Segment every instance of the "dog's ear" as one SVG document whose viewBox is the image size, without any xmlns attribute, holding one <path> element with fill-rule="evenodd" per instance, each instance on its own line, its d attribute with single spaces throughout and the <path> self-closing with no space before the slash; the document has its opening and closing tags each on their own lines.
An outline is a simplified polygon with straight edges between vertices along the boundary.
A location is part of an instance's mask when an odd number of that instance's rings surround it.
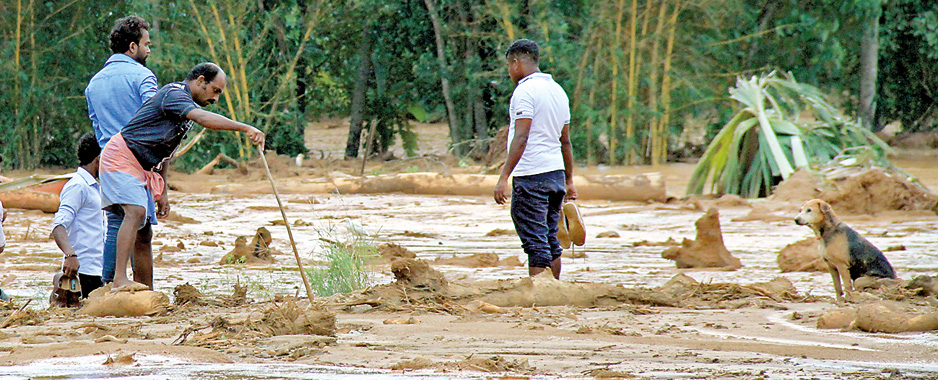
<svg viewBox="0 0 938 380">
<path fill-rule="evenodd" d="M 830 205 L 826 203 L 822 202 L 820 203 L 819 204 L 820 210 L 823 214 L 827 220 L 834 220 L 836 217 Z"/>
</svg>

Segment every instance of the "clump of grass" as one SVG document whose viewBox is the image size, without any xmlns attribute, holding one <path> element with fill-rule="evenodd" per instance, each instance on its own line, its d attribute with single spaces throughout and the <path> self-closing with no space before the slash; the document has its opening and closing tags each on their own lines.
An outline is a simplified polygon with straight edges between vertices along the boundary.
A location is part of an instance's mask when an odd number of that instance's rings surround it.
<svg viewBox="0 0 938 380">
<path fill-rule="evenodd" d="M 326 243 L 323 247 L 324 265 L 307 269 L 307 274 L 313 290 L 320 296 L 329 296 L 334 294 L 347 293 L 367 287 L 370 281 L 372 272 L 372 264 L 378 255 L 377 245 L 373 238 L 367 236 L 351 235 L 344 242 L 330 238 L 337 235 L 333 229 L 319 231 L 321 241 Z"/>
</svg>

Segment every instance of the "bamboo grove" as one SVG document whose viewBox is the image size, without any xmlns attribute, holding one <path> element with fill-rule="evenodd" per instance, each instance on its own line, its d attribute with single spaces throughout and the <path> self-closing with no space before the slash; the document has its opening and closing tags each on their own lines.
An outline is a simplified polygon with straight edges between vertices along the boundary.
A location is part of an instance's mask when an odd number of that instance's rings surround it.
<svg viewBox="0 0 938 380">
<path fill-rule="evenodd" d="M 132 13 L 150 20 L 154 45 L 148 64 L 161 85 L 182 79 L 189 68 L 201 61 L 217 61 L 231 77 L 225 96 L 212 110 L 254 125 L 269 133 L 267 148 L 291 156 L 302 152 L 306 122 L 330 117 L 349 121 L 345 157 L 361 156 L 367 131 L 373 127 L 376 135 L 369 154 L 382 154 L 399 141 L 411 155 L 417 141 L 410 124 L 415 121 L 448 123 L 453 154 L 470 158 L 484 157 L 497 131 L 507 123 L 507 103 L 513 88 L 505 70 L 504 51 L 515 38 L 531 38 L 542 47 L 540 70 L 552 74 L 571 96 L 574 151 L 579 162 L 591 164 L 660 164 L 679 156 L 686 145 L 704 146 L 739 109 L 726 92 L 739 78 L 778 71 L 834 95 L 834 105 L 849 116 L 864 109 L 864 124 L 872 128 L 897 119 L 909 130 L 933 129 L 938 113 L 930 94 L 936 75 L 917 75 L 938 68 L 938 35 L 929 25 L 938 3 L 922 0 L 867 1 L 863 0 L 609 0 L 483 0 L 182 0 L 171 2 L 156 0 L 13 0 L 0 2 L 0 147 L 3 170 L 74 164 L 73 141 L 90 127 L 82 89 L 109 56 L 107 35 L 115 19 Z M 244 136 L 195 129 L 188 138 L 179 162 L 184 170 L 198 166 L 221 152 L 243 161 L 254 155 Z M 878 87 L 860 86 L 861 74 L 871 72 L 862 57 L 870 56 L 859 41 L 878 42 Z"/>
</svg>

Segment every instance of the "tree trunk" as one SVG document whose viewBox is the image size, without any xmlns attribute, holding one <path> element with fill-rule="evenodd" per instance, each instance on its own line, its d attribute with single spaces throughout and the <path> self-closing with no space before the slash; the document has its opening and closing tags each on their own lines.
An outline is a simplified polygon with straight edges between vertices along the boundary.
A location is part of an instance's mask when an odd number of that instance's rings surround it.
<svg viewBox="0 0 938 380">
<path fill-rule="evenodd" d="M 781 0 L 767 0 L 763 7 L 759 17 L 757 33 L 764 31 L 768 26 L 778 8 L 779 2 Z M 753 58 L 758 52 L 760 46 L 757 39 L 750 42 L 750 47 L 748 52 L 742 65 L 743 69 L 749 69 Z"/>
<path fill-rule="evenodd" d="M 860 108 L 859 112 L 863 127 L 874 132 L 878 132 L 880 128 L 874 121 L 876 110 L 876 101 L 875 97 L 876 93 L 878 69 L 878 55 L 879 45 L 878 36 L 880 19 L 882 12 L 881 4 L 871 5 L 877 9 L 872 9 L 872 14 L 867 17 L 861 40 L 861 44 L 860 63 L 861 67 L 860 74 Z"/>
<path fill-rule="evenodd" d="M 456 114 L 455 107 L 451 96 L 450 87 L 447 70 L 447 66 L 445 52 L 445 43 L 443 39 L 443 34 L 441 22 L 437 14 L 435 5 L 433 0 L 423 0 L 426 6 L 433 26 L 435 37 L 437 56 L 440 72 L 442 90 L 447 110 L 447 116 L 449 127 L 451 143 L 455 145 L 462 141 L 462 137 L 458 127 L 458 118 Z M 461 150 L 456 149 L 455 153 L 460 156 Z"/>
<path fill-rule="evenodd" d="M 360 144 L 365 97 L 365 93 L 367 89 L 367 82 L 371 72 L 371 65 L 369 52 L 370 44 L 370 28 L 366 28 L 362 33 L 362 38 L 360 42 L 358 53 L 359 66 L 357 72 L 356 82 L 353 91 L 350 115 L 349 132 L 346 145 L 345 156 L 346 159 L 357 157 Z"/>
</svg>

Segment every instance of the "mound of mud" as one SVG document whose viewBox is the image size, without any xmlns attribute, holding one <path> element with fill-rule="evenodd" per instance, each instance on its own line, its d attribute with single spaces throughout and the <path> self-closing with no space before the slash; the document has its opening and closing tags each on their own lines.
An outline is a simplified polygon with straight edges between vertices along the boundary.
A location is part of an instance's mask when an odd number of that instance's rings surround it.
<svg viewBox="0 0 938 380">
<path fill-rule="evenodd" d="M 663 258 L 675 261 L 677 268 L 723 268 L 729 270 L 735 270 L 742 266 L 739 259 L 731 255 L 724 245 L 719 220 L 719 214 L 716 208 L 710 208 L 702 217 L 695 222 L 697 233 L 695 240 L 684 239 L 681 246 L 666 249 L 662 254 Z"/>
<path fill-rule="evenodd" d="M 502 307 L 566 306 L 589 307 L 604 307 L 620 305 L 624 303 L 657 305 L 662 306 L 675 306 L 679 303 L 667 294 L 651 290 L 639 289 L 627 289 L 623 287 L 608 284 L 590 283 L 575 283 L 556 280 L 549 271 L 545 271 L 536 277 L 527 277 L 516 280 L 504 280 L 497 289 L 485 290 L 485 294 L 479 299 L 486 303 Z"/>
<path fill-rule="evenodd" d="M 171 308 L 168 297 L 164 293 L 147 290 L 143 291 L 124 291 L 111 293 L 110 284 L 97 289 L 91 293 L 78 313 L 97 317 L 112 316 L 117 317 L 150 316 L 164 313 Z"/>
<path fill-rule="evenodd" d="M 196 304 L 200 304 L 203 296 L 201 292 L 187 282 L 185 284 L 176 286 L 173 291 L 174 299 L 174 304 L 178 305 L 182 305 L 190 303 Z"/>
<path fill-rule="evenodd" d="M 276 261 L 272 256 L 276 251 L 269 247 L 272 241 L 270 232 L 264 227 L 259 227 L 252 240 L 248 246 L 246 237 L 240 235 L 235 242 L 235 248 L 224 256 L 218 264 L 246 264 L 271 263 Z"/>
<path fill-rule="evenodd" d="M 824 186 L 824 181 L 820 176 L 810 171 L 801 169 L 795 172 L 790 176 L 775 187 L 769 199 L 775 201 L 790 202 L 799 204 L 811 199 L 818 198 Z"/>
<path fill-rule="evenodd" d="M 783 273 L 792 272 L 828 272 L 828 266 L 824 261 L 819 252 L 818 241 L 816 238 L 808 238 L 788 245 L 781 250 L 777 257 L 777 262 L 780 268 Z"/>
<path fill-rule="evenodd" d="M 875 169 L 870 169 L 858 174 L 836 179 L 834 183 L 835 189 L 823 191 L 819 197 L 826 201 L 838 212 L 843 212 L 855 214 L 875 214 L 885 211 L 898 210 L 903 211 L 924 210 L 938 213 L 938 196 L 929 192 L 901 177 Z"/>
<path fill-rule="evenodd" d="M 515 267 L 523 265 L 516 256 L 511 256 L 500 260 L 497 254 L 493 253 L 478 253 L 470 256 L 456 256 L 456 254 L 448 258 L 438 258 L 433 261 L 433 265 L 453 265 L 474 268 L 497 267 Z"/>
<path fill-rule="evenodd" d="M 381 244 L 378 248 L 378 253 L 383 257 L 388 260 L 393 260 L 397 258 L 407 258 L 412 259 L 416 258 L 416 254 L 410 251 L 404 247 L 398 244 L 394 243 L 387 243 Z"/>
<path fill-rule="evenodd" d="M 659 288 L 660 292 L 685 301 L 692 307 L 733 309 L 743 307 L 775 307 L 775 305 L 766 304 L 759 299 L 768 299 L 775 302 L 792 301 L 800 301 L 803 297 L 799 295 L 795 287 L 787 278 L 778 277 L 768 282 L 756 283 L 749 285 L 742 285 L 730 283 L 701 283 L 682 273 L 675 276 Z"/>
<path fill-rule="evenodd" d="M 849 214 L 875 214 L 886 211 L 926 211 L 938 213 L 938 196 L 912 183 L 902 176 L 875 168 L 858 170 L 850 168 L 841 168 L 841 170 L 831 170 L 826 177 L 803 170 L 798 171 L 777 186 L 770 200 L 798 203 L 817 198 L 828 202 L 838 213 Z"/>
<path fill-rule="evenodd" d="M 448 282 L 440 272 L 432 268 L 425 260 L 407 259 L 397 259 L 392 262 L 391 270 L 398 284 L 408 287 L 426 289 L 435 292 L 446 290 L 448 286 Z"/>
<path fill-rule="evenodd" d="M 275 305 L 265 311 L 261 321 L 270 335 L 315 335 L 336 336 L 336 318 L 334 313 L 320 306 L 301 307 L 294 302 L 288 302 L 279 305 Z"/>
</svg>

